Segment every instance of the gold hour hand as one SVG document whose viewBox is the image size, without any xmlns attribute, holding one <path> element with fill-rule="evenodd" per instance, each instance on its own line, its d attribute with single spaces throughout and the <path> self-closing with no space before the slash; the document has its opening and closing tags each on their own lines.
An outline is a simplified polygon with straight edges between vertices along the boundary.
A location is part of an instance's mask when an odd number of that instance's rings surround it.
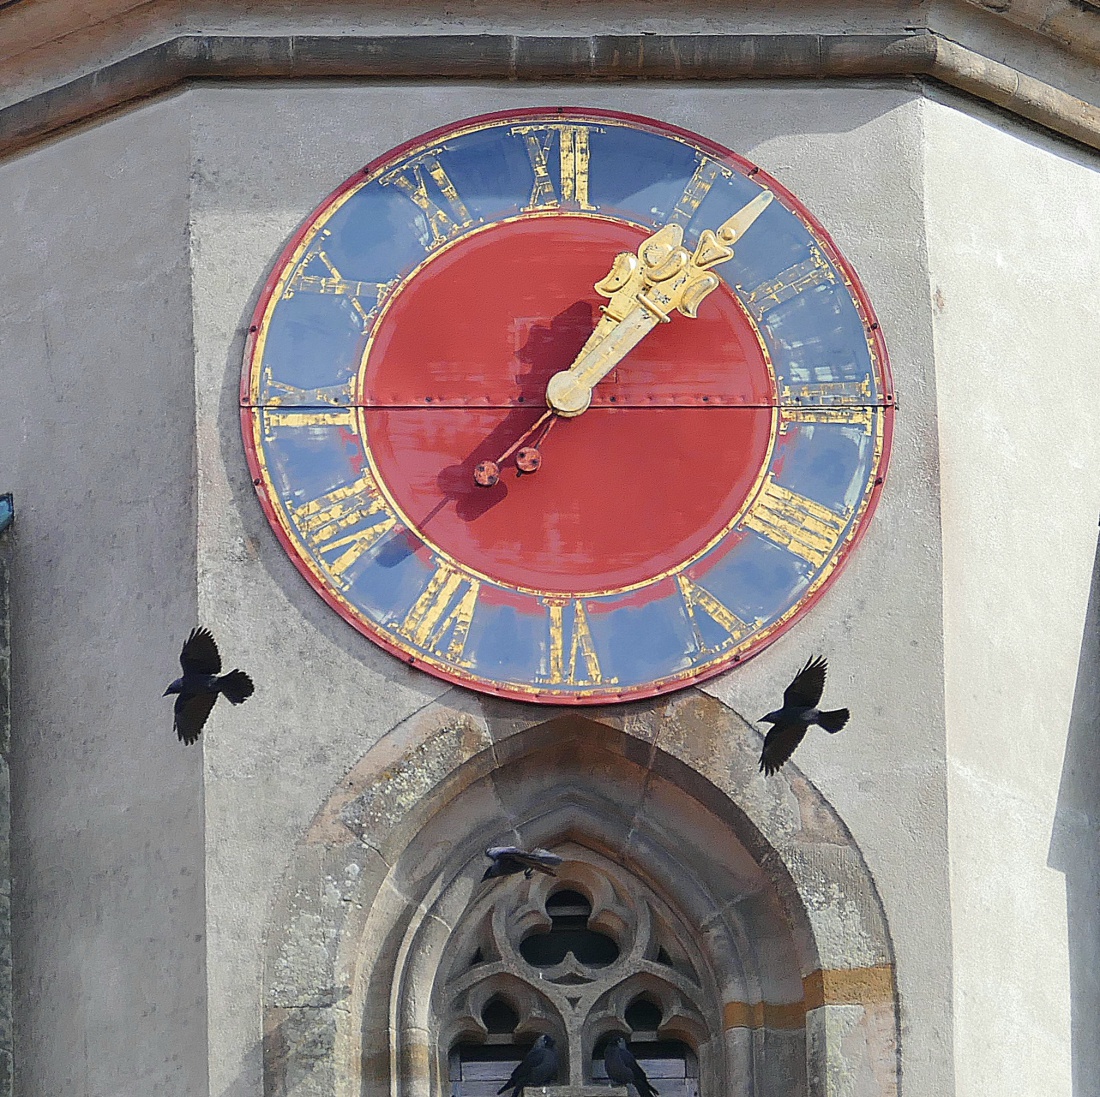
<svg viewBox="0 0 1100 1097">
<path fill-rule="evenodd" d="M 550 377 L 545 399 L 551 410 L 564 417 L 578 416 L 589 407 L 593 388 L 659 323 L 669 323 L 673 311 L 694 318 L 703 299 L 720 284 L 720 278 L 709 269 L 733 257 L 733 244 L 739 240 L 772 200 L 772 193 L 764 191 L 714 230 L 704 230 L 693 253 L 682 246 L 683 228 L 676 224 L 665 225 L 643 241 L 636 254 L 625 252 L 616 256 L 610 273 L 594 287 L 609 300 L 603 316 L 570 368 Z"/>
</svg>

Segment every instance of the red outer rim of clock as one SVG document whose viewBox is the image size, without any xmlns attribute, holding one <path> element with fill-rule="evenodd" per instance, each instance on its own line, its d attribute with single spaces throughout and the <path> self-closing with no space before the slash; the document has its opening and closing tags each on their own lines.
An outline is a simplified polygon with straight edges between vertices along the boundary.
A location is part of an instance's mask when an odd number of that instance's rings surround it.
<svg viewBox="0 0 1100 1097">
<path fill-rule="evenodd" d="M 895 398 L 888 353 L 877 317 L 858 275 L 838 249 L 830 234 L 796 196 L 752 161 L 693 131 L 643 116 L 599 108 L 575 107 L 536 107 L 501 111 L 455 120 L 387 150 L 334 189 L 295 232 L 272 265 L 253 312 L 246 337 L 240 391 L 240 414 L 246 459 L 261 508 L 282 547 L 308 583 L 344 621 L 404 663 L 418 667 L 440 679 L 471 690 L 521 702 L 593 707 L 649 698 L 709 680 L 762 653 L 799 621 L 822 597 L 846 566 L 850 555 L 865 536 L 880 499 L 891 455 Z M 488 125 L 506 119 L 558 118 L 567 116 L 611 119 L 665 135 L 672 134 L 739 168 L 743 174 L 764 185 L 809 227 L 835 266 L 843 272 L 878 358 L 883 382 L 883 423 L 882 448 L 875 479 L 862 515 L 847 544 L 837 551 L 835 566 L 820 587 L 799 604 L 795 612 L 742 656 L 698 672 L 621 691 L 606 690 L 595 696 L 499 687 L 485 680 L 438 667 L 413 655 L 346 612 L 346 606 L 319 582 L 283 528 L 282 521 L 263 487 L 263 467 L 256 451 L 250 392 L 257 332 L 288 260 L 332 204 L 384 164 L 401 158 L 407 151 L 467 127 Z"/>
</svg>

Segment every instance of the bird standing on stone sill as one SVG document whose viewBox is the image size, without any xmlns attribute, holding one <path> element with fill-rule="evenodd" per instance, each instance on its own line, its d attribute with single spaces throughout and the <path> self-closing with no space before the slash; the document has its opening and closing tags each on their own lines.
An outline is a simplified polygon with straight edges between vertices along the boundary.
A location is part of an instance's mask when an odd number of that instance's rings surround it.
<svg viewBox="0 0 1100 1097">
<path fill-rule="evenodd" d="M 658 1092 L 649 1081 L 645 1072 L 628 1048 L 625 1037 L 617 1034 L 609 1042 L 604 1053 L 604 1063 L 609 1079 L 623 1085 L 633 1086 L 640 1097 L 658 1097 Z"/>
<path fill-rule="evenodd" d="M 168 686 L 164 695 L 177 694 L 174 710 L 174 727 L 181 742 L 188 745 L 197 741 L 219 694 L 223 695 L 234 705 L 241 704 L 254 693 L 254 684 L 249 675 L 237 668 L 221 676 L 221 658 L 212 635 L 208 629 L 199 627 L 192 630 L 181 651 L 180 659 L 183 675 Z"/>
<path fill-rule="evenodd" d="M 540 1086 L 557 1079 L 558 1070 L 558 1059 L 553 1038 L 548 1035 L 541 1035 L 521 1062 L 516 1066 L 508 1080 L 497 1092 L 498 1096 L 509 1089 L 513 1090 L 511 1097 L 520 1097 L 525 1086 Z"/>
<path fill-rule="evenodd" d="M 486 850 L 486 855 L 492 862 L 483 875 L 482 881 L 523 872 L 524 876 L 529 879 L 535 871 L 556 877 L 553 867 L 561 864 L 563 859 L 547 850 L 540 848 L 528 851 L 512 846 L 505 847 L 491 847 Z"/>
<path fill-rule="evenodd" d="M 812 724 L 817 724 L 830 733 L 836 733 L 844 727 L 850 716 L 848 708 L 821 712 L 817 707 L 823 692 L 827 668 L 826 659 L 818 657 L 810 659 L 784 692 L 783 706 L 761 718 L 761 722 L 771 723 L 773 727 L 767 733 L 764 741 L 759 768 L 767 777 L 776 772 L 791 756 Z"/>
</svg>

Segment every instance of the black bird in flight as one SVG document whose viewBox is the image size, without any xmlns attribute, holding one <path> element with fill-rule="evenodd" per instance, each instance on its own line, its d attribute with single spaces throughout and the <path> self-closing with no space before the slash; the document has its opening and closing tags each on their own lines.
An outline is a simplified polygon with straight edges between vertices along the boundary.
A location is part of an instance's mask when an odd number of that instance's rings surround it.
<svg viewBox="0 0 1100 1097">
<path fill-rule="evenodd" d="M 512 846 L 492 847 L 486 850 L 486 855 L 492 862 L 483 875 L 482 881 L 522 872 L 529 879 L 535 870 L 548 875 L 557 876 L 552 867 L 563 863 L 561 857 L 541 848 L 528 851 Z"/>
<path fill-rule="evenodd" d="M 845 726 L 850 714 L 847 708 L 822 712 L 816 707 L 822 695 L 826 676 L 827 664 L 825 659 L 819 657 L 810 659 L 784 692 L 783 706 L 761 718 L 761 722 L 771 723 L 773 727 L 766 733 L 759 768 L 767 777 L 776 772 L 791 756 L 804 737 L 809 726 L 816 723 L 830 733 L 836 733 Z"/>
<path fill-rule="evenodd" d="M 254 693 L 254 684 L 249 675 L 238 669 L 220 676 L 221 659 L 215 642 L 209 630 L 202 626 L 192 630 L 181 651 L 180 659 L 183 675 L 168 686 L 164 695 L 177 694 L 174 710 L 174 726 L 180 740 L 188 746 L 198 740 L 206 720 L 220 692 L 234 705 L 242 703 Z"/>
<path fill-rule="evenodd" d="M 615 1035 L 605 1048 L 604 1063 L 608 1076 L 612 1081 L 625 1085 L 633 1085 L 640 1097 L 657 1097 L 658 1092 L 649 1081 L 644 1070 L 639 1064 L 627 1046 L 625 1036 Z"/>
<path fill-rule="evenodd" d="M 521 1062 L 516 1066 L 508 1080 L 503 1084 L 496 1094 L 502 1094 L 511 1087 L 513 1091 L 511 1097 L 519 1097 L 525 1086 L 540 1086 L 557 1079 L 558 1070 L 558 1057 L 556 1052 L 554 1039 L 548 1035 L 541 1035 Z"/>
</svg>

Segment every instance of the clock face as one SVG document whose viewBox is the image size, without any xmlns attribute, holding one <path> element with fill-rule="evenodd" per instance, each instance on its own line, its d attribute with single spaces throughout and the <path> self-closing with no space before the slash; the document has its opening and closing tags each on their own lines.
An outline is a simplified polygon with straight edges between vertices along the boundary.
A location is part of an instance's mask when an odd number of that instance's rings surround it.
<svg viewBox="0 0 1100 1097">
<path fill-rule="evenodd" d="M 254 483 L 276 533 L 307 580 L 352 625 L 397 656 L 447 680 L 504 696 L 558 703 L 602 703 L 664 692 L 715 674 L 770 642 L 823 592 L 864 530 L 884 481 L 894 396 L 881 332 L 855 274 L 821 227 L 790 193 L 754 165 L 702 137 L 647 119 L 594 110 L 540 109 L 487 116 L 452 124 L 387 153 L 348 180 L 315 211 L 275 263 L 250 329 L 241 392 L 242 425 Z M 591 401 L 579 415 L 548 409 L 547 382 L 565 370 Z M 706 282 L 706 298 L 677 310 L 669 305 L 672 266 Z"/>
</svg>

